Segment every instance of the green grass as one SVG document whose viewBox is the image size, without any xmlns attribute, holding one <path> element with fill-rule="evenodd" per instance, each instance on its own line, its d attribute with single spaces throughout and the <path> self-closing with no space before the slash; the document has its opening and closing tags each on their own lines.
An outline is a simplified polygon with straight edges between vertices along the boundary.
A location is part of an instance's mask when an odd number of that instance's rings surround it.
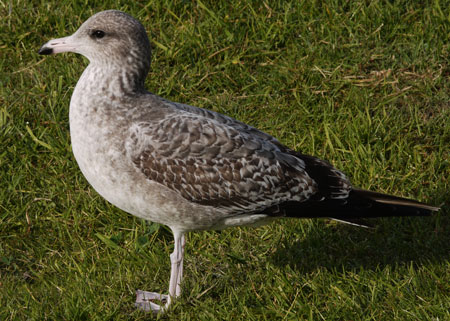
<svg viewBox="0 0 450 321">
<path fill-rule="evenodd" d="M 0 134 L 0 320 L 227 320 L 450 320 L 450 191 L 450 1 L 434 0 L 421 5 L 418 1 L 234 1 L 150 1 L 98 1 L 89 7 L 83 1 L 14 1 L 0 2 Z M 94 12 L 110 8 L 121 9 L 138 18 L 148 30 L 154 49 L 148 89 L 166 98 L 222 112 L 270 133 L 292 148 L 327 159 L 348 174 L 355 186 L 413 198 L 432 204 L 443 204 L 443 209 L 431 218 L 397 218 L 376 220 L 377 229 L 369 231 L 324 220 L 286 220 L 256 229 L 237 228 L 219 232 L 189 233 L 186 250 L 184 292 L 167 315 L 155 317 L 133 309 L 135 289 L 167 292 L 169 273 L 169 254 L 172 250 L 172 236 L 167 228 L 140 220 L 118 210 L 98 196 L 81 174 L 71 152 L 68 124 L 68 107 L 72 90 L 88 61 L 74 53 L 42 58 L 35 52 L 49 39 L 70 34 Z"/>
</svg>

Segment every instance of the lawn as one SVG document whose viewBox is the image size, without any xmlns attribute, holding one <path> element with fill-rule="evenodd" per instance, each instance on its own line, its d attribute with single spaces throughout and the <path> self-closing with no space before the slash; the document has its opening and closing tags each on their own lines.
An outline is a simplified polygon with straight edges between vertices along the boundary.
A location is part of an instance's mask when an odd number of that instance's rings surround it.
<svg viewBox="0 0 450 321">
<path fill-rule="evenodd" d="M 282 1 L 94 1 L 88 6 L 85 1 L 10 1 L 0 1 L 0 176 L 0 320 L 436 320 L 450 320 L 450 1 Z M 166 315 L 155 316 L 134 310 L 135 289 L 167 292 L 170 265 L 168 257 L 174 246 L 169 228 L 137 219 L 107 203 L 91 188 L 79 170 L 71 152 L 68 122 L 68 108 L 72 91 L 88 60 L 72 53 L 42 58 L 36 52 L 47 40 L 72 34 L 92 13 L 111 8 L 123 10 L 141 20 L 150 36 L 153 48 L 152 68 L 147 79 L 147 89 L 169 99 L 221 112 L 264 130 L 291 148 L 326 159 L 347 174 L 355 186 L 411 198 L 443 207 L 435 216 L 420 218 L 385 218 L 372 221 L 376 228 L 369 230 L 325 220 L 284 220 L 262 227 L 190 233 L 187 237 L 183 294 Z"/>
</svg>

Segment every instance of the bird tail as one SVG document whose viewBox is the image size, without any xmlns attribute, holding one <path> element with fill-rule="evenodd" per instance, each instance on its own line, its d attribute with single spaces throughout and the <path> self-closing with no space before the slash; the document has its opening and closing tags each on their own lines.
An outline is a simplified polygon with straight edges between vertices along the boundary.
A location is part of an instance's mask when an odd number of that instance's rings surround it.
<svg viewBox="0 0 450 321">
<path fill-rule="evenodd" d="M 356 210 L 357 213 L 351 213 L 353 217 L 358 217 L 358 212 L 360 216 L 366 218 L 375 217 L 406 216 L 429 216 L 434 212 L 439 210 L 439 207 L 432 206 L 413 200 L 386 194 L 357 189 L 353 189 L 350 193 L 349 198 L 348 205 L 352 210 Z M 342 218 L 346 217 L 345 213 L 340 212 Z"/>
<path fill-rule="evenodd" d="M 434 212 L 439 210 L 439 207 L 431 206 L 417 201 L 385 194 L 363 190 L 355 189 L 350 191 L 348 198 L 342 199 L 327 199 L 320 201 L 313 201 L 299 204 L 289 203 L 282 209 L 286 217 L 307 217 L 311 218 L 316 217 L 326 217 L 338 220 L 352 223 L 353 219 L 399 216 L 429 216 Z"/>
</svg>

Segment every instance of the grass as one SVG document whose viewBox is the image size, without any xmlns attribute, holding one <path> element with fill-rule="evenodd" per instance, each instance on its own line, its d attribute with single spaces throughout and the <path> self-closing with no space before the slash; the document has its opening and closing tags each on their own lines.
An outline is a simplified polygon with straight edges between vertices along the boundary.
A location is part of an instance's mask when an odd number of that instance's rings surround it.
<svg viewBox="0 0 450 321">
<path fill-rule="evenodd" d="M 405 1 L 235 1 L 99 1 L 88 7 L 84 1 L 0 1 L 0 67 L 0 176 L 0 320 L 403 320 L 450 320 L 450 235 L 449 231 L 450 173 L 450 2 L 441 0 L 425 2 Z M 443 204 L 443 209 L 431 218 L 397 218 L 376 220 L 377 229 L 369 231 L 324 220 L 286 220 L 256 229 L 238 228 L 217 232 L 189 233 L 182 296 L 166 316 L 147 315 L 133 308 L 135 288 L 166 292 L 169 278 L 169 254 L 172 249 L 172 236 L 166 227 L 147 223 L 118 210 L 98 196 L 81 175 L 71 152 L 68 124 L 68 107 L 71 93 L 87 61 L 74 53 L 45 58 L 37 55 L 38 48 L 49 39 L 70 34 L 94 12 L 111 8 L 121 9 L 140 19 L 150 34 L 153 47 L 152 69 L 146 83 L 150 90 L 172 100 L 216 110 L 253 125 L 273 135 L 292 148 L 327 159 L 348 174 L 355 186 L 413 198 L 432 204 Z"/>
</svg>

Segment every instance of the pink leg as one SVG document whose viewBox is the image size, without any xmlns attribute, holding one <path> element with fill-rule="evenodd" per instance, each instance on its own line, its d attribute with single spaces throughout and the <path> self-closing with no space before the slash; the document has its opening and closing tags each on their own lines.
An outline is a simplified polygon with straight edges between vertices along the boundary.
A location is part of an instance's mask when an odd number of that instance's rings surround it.
<svg viewBox="0 0 450 321">
<path fill-rule="evenodd" d="M 185 238 L 183 233 L 177 234 L 179 233 L 174 232 L 175 243 L 174 252 L 170 255 L 171 263 L 171 274 L 169 286 L 169 297 L 167 302 L 166 307 L 168 307 L 172 299 L 178 297 L 181 293 L 181 283 L 183 271 L 183 264 L 184 252 Z"/>
<path fill-rule="evenodd" d="M 169 284 L 169 294 L 167 295 L 139 290 L 135 291 L 137 296 L 135 306 L 145 311 L 153 311 L 154 313 L 163 312 L 168 308 L 171 303 L 172 299 L 178 297 L 181 293 L 181 284 L 183 272 L 183 262 L 185 242 L 185 237 L 183 232 L 173 231 L 174 237 L 174 252 L 170 255 L 171 265 L 171 272 Z M 155 300 L 166 301 L 164 307 L 153 302 Z"/>
</svg>

